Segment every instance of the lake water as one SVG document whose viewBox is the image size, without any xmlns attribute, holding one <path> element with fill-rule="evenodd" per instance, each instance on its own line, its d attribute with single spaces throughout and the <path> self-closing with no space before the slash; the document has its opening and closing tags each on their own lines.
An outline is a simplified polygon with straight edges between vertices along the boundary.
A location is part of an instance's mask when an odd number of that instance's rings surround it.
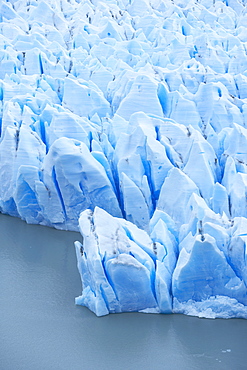
<svg viewBox="0 0 247 370">
<path fill-rule="evenodd" d="M 41 226 L 29 225 L 20 220 L 4 215 L 0 215 L 0 370 L 9 370 L 139 370 L 164 369 L 179 370 L 204 369 L 247 370 L 247 320 L 238 319 L 226 320 L 210 320 L 178 315 L 157 315 L 132 313 L 111 315 L 98 318 L 86 308 L 74 305 L 74 298 L 81 293 L 81 283 L 77 269 L 73 241 L 81 239 L 79 233 L 59 231 Z"/>
</svg>

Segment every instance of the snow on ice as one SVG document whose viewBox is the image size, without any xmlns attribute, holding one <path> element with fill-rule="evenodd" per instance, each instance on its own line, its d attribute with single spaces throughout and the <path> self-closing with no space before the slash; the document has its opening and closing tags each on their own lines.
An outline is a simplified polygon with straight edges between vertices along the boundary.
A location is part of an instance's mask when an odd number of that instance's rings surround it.
<svg viewBox="0 0 247 370">
<path fill-rule="evenodd" d="M 0 212 L 20 217 L 26 221 L 67 230 L 80 230 L 84 244 L 76 243 L 76 250 L 83 288 L 82 295 L 76 299 L 77 303 L 88 307 L 98 315 L 128 311 L 167 313 L 176 312 L 203 317 L 247 317 L 247 124 L 247 2 L 243 0 L 104 0 L 2 0 L 0 9 Z"/>
</svg>

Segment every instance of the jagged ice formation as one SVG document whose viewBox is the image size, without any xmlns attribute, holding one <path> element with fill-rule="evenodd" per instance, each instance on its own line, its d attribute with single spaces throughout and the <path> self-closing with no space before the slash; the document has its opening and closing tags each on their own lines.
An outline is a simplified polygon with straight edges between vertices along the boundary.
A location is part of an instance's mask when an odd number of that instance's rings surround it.
<svg viewBox="0 0 247 370">
<path fill-rule="evenodd" d="M 0 7 L 0 211 L 31 222 L 69 230 L 78 230 L 78 224 L 83 237 L 83 245 L 76 243 L 79 270 L 82 278 L 83 291 L 76 303 L 87 306 L 98 315 L 122 311 L 176 312 L 209 317 L 247 317 L 247 246 L 247 204 L 246 199 L 247 177 L 247 0 L 190 0 L 84 0 L 2 0 Z"/>
</svg>

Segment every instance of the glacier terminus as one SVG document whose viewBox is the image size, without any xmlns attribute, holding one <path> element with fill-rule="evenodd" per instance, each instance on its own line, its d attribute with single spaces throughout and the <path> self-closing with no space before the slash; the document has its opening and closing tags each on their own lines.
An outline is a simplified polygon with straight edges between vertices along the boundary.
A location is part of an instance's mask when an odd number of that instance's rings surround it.
<svg viewBox="0 0 247 370">
<path fill-rule="evenodd" d="M 118 312 L 180 313 L 211 318 L 247 318 L 247 26 L 247 0 L 1 0 L 0 12 L 0 212 L 24 219 L 28 223 L 45 225 L 59 229 L 80 231 L 84 241 L 75 243 L 78 265 L 82 283 L 82 295 L 76 298 L 77 304 L 86 306 L 98 316 Z"/>
</svg>

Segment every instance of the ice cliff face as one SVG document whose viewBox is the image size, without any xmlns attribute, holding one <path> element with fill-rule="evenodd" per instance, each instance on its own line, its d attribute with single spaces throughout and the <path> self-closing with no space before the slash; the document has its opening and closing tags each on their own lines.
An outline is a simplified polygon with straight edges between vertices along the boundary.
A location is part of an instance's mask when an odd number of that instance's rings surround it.
<svg viewBox="0 0 247 370">
<path fill-rule="evenodd" d="M 83 283 L 83 294 L 77 302 L 86 305 L 99 315 L 125 311 L 179 312 L 216 317 L 246 317 L 246 299 L 247 268 L 246 263 L 247 207 L 246 198 L 247 176 L 247 60 L 246 0 L 221 1 L 213 0 L 139 0 L 83 1 L 69 0 L 10 1 L 2 0 L 0 7 L 0 211 L 20 217 L 30 223 L 37 223 L 62 229 L 77 230 L 80 213 L 80 230 L 84 238 L 83 246 L 77 245 L 78 261 Z"/>
<path fill-rule="evenodd" d="M 175 225 L 165 212 L 156 209 L 150 223 L 150 235 L 133 224 L 121 218 L 115 218 L 105 211 L 97 207 L 94 211 L 88 210 L 82 212 L 79 222 L 81 233 L 83 237 L 83 245 L 79 242 L 75 242 L 79 270 L 82 279 L 83 289 L 82 295 L 76 299 L 76 303 L 87 306 L 99 316 L 115 312 L 135 311 L 155 313 L 169 313 L 176 312 L 213 318 L 218 317 L 242 317 L 247 318 L 247 292 L 246 288 L 247 280 L 245 256 L 246 244 L 246 234 L 241 233 L 247 227 L 246 218 L 236 217 L 234 226 L 227 220 L 211 211 L 199 197 L 193 194 L 189 202 L 189 207 L 194 207 L 188 224 L 184 224 L 178 236 L 176 234 Z"/>
</svg>

